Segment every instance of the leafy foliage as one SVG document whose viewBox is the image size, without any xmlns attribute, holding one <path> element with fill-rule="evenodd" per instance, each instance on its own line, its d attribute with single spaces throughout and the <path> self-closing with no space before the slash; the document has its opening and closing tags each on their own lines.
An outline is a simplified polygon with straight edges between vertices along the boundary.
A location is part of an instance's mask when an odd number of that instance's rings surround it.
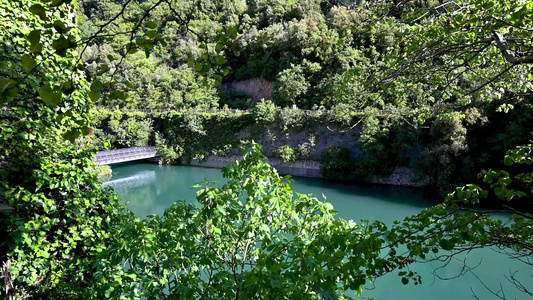
<svg viewBox="0 0 533 300">
<path fill-rule="evenodd" d="M 96 284 L 97 255 L 108 247 L 107 241 L 111 234 L 115 217 L 122 209 L 117 203 L 117 197 L 102 189 L 97 179 L 92 160 L 95 151 L 82 136 L 90 133 L 88 112 L 92 102 L 85 96 L 88 88 L 83 72 L 77 69 L 77 52 L 69 48 L 78 42 L 81 33 L 77 28 L 78 20 L 74 12 L 78 5 L 61 1 L 37 3 L 23 0 L 12 1 L 2 0 L 0 4 L 0 28 L 3 33 L 0 39 L 2 96 L 0 106 L 0 201 L 14 207 L 14 211 L 3 213 L 0 223 L 0 230 L 3 234 L 0 243 L 0 259 L 3 263 L 10 260 L 10 268 L 1 274 L 2 280 L 12 278 L 15 291 L 6 291 L 17 298 L 93 298 L 95 292 L 88 288 Z"/>
<path fill-rule="evenodd" d="M 126 219 L 120 235 L 107 254 L 111 259 L 126 266 L 123 270 L 102 270 L 114 273 L 114 277 L 121 280 L 109 284 L 108 293 L 110 297 L 128 296 L 163 297 L 167 295 L 189 298 L 257 298 L 278 297 L 284 299 L 300 298 L 305 295 L 311 298 L 330 297 L 350 298 L 345 294 L 349 289 L 360 292 L 363 284 L 374 275 L 381 275 L 394 265 L 379 257 L 379 249 L 384 241 L 371 231 L 386 229 L 382 223 L 376 222 L 369 227 L 360 227 L 351 221 L 337 220 L 332 205 L 308 195 L 294 194 L 288 177 L 282 178 L 267 164 L 263 162 L 259 145 L 252 144 L 243 151 L 243 159 L 224 168 L 222 172 L 228 182 L 220 188 L 212 187 L 209 181 L 196 185 L 201 188 L 197 193 L 198 208 L 179 200 L 161 216 L 152 216 L 143 222 L 131 217 Z"/>
<path fill-rule="evenodd" d="M 277 110 L 275 105 L 272 101 L 268 100 L 266 102 L 263 98 L 260 102 L 256 103 L 252 110 L 252 113 L 256 121 L 257 122 L 261 122 L 270 123 L 274 121 L 276 116 L 276 112 Z"/>
<path fill-rule="evenodd" d="M 322 152 L 321 163 L 321 172 L 325 178 L 332 179 L 341 180 L 345 180 L 350 176 L 353 169 L 353 165 L 354 163 L 350 156 L 348 149 L 331 146 L 326 149 Z"/>
<path fill-rule="evenodd" d="M 282 159 L 283 162 L 288 162 L 295 161 L 296 159 L 296 150 L 292 147 L 289 145 L 282 145 L 277 151 L 278 156 Z"/>
</svg>

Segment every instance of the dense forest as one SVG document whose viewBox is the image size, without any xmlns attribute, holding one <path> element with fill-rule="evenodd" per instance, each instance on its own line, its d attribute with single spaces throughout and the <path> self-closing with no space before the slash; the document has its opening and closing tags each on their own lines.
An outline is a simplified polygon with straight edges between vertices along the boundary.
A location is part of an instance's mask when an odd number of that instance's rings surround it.
<svg viewBox="0 0 533 300">
<path fill-rule="evenodd" d="M 437 258 L 440 250 L 450 251 L 447 257 L 492 245 L 496 251 L 531 265 L 533 234 L 531 152 L 533 77 L 533 2 L 501 0 L 437 1 L 245 0 L 153 0 L 145 1 L 79 0 L 0 0 L 0 202 L 13 208 L 0 216 L 0 249 L 2 296 L 8 299 L 38 298 L 61 299 L 178 299 L 219 298 L 346 299 L 350 290 L 361 294 L 365 283 L 395 271 L 404 284 L 422 284 L 420 276 L 407 270 L 410 264 Z M 155 145 L 167 160 L 227 153 L 243 142 L 233 134 L 243 129 L 259 137 L 267 127 L 284 135 L 322 124 L 358 130 L 362 156 L 354 159 L 346 148 L 329 149 L 323 158 L 326 174 L 368 176 L 385 173 L 402 164 L 418 169 L 443 196 L 443 203 L 388 227 L 378 221 L 357 223 L 336 218 L 332 206 L 309 195 L 294 194 L 289 181 L 262 161 L 261 146 L 249 141 L 243 147 L 242 160 L 223 169 L 227 184 L 215 188 L 207 181 L 197 186 L 199 208 L 178 201 L 162 215 L 141 220 L 118 203 L 116 194 L 100 185 L 92 160 L 97 149 Z M 308 148 L 295 149 L 283 144 L 276 153 L 285 160 L 309 158 Z M 487 204 L 512 216 L 507 224 L 490 218 L 491 212 L 465 205 Z M 530 296 L 529 289 L 514 279 L 517 289 Z M 157 114 L 128 110 L 161 109 Z M 268 89 L 254 94 L 254 84 Z"/>
<path fill-rule="evenodd" d="M 351 1 L 222 1 L 180 2 L 168 7 L 150 2 L 130 2 L 125 6 L 114 1 L 82 1 L 80 6 L 83 17 L 82 34 L 91 41 L 82 53 L 86 77 L 111 84 L 96 105 L 109 111 L 124 109 L 168 109 L 183 112 L 183 116 L 170 115 L 115 114 L 103 111 L 93 113 L 96 141 L 104 149 L 157 144 L 170 162 L 179 161 L 179 157 L 203 158 L 210 153 L 219 154 L 238 147 L 242 131 L 260 137 L 255 127 L 272 129 L 272 123 L 283 127 L 278 135 L 293 134 L 301 127 L 333 123 L 349 128 L 357 124 L 361 156 L 342 145 L 324 151 L 323 166 L 334 166 L 333 170 L 324 170 L 324 174 L 343 174 L 334 178 L 364 178 L 389 174 L 399 165 L 415 169 L 419 178 L 426 178 L 443 196 L 454 190 L 455 186 L 475 181 L 480 170 L 497 166 L 508 149 L 528 142 L 532 131 L 530 97 L 532 88 L 528 63 L 516 63 L 509 56 L 526 61 L 530 54 L 529 30 L 521 25 L 528 17 L 525 11 L 479 2 L 470 7 L 468 13 L 456 10 L 455 4 L 432 1 L 380 2 L 357 5 Z M 272 117 L 221 116 L 197 113 L 211 108 L 250 109 L 266 113 L 270 99 L 276 105 L 274 122 L 268 122 Z M 298 146 L 278 137 L 277 150 L 267 155 L 282 157 L 304 157 Z M 230 87 L 233 82 L 248 84 L 248 90 L 258 90 L 261 81 L 270 87 L 266 104 L 254 95 Z M 104 24 L 121 11 L 124 16 L 108 26 L 105 35 L 89 38 Z M 329 163 L 328 152 L 351 152 L 342 162 Z M 495 29 L 511 32 L 501 46 L 493 39 Z M 321 119 L 287 109 L 294 108 L 323 112 Z M 230 133 L 214 140 L 208 133 L 219 130 Z M 508 56 L 502 54 L 503 46 L 510 51 Z M 186 23 L 180 19 L 179 14 L 187 15 Z M 152 8 L 150 16 L 145 18 L 144 12 Z M 129 47 L 126 57 L 119 51 Z"/>
</svg>

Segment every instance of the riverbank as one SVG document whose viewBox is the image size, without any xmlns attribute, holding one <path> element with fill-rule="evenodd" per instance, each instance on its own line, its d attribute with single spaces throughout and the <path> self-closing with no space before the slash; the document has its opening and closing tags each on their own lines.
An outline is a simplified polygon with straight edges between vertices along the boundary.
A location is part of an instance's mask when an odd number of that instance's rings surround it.
<svg viewBox="0 0 533 300">
<path fill-rule="evenodd" d="M 364 179 L 359 179 L 352 177 L 345 179 L 349 181 L 361 181 L 365 183 L 420 188 L 429 186 L 429 178 L 419 178 L 411 168 L 405 167 L 396 167 L 390 175 L 386 176 L 375 176 Z M 281 174 L 302 177 L 325 179 L 321 172 L 321 162 L 314 160 L 298 160 L 291 162 L 284 162 L 280 159 L 267 157 L 265 161 L 277 170 Z M 222 157 L 213 155 L 204 160 L 193 159 L 189 160 L 184 159 L 180 160 L 182 165 L 221 169 L 228 164 L 233 161 L 241 160 L 243 156 L 233 155 Z M 148 160 L 157 163 L 163 163 L 161 159 L 157 158 Z"/>
</svg>

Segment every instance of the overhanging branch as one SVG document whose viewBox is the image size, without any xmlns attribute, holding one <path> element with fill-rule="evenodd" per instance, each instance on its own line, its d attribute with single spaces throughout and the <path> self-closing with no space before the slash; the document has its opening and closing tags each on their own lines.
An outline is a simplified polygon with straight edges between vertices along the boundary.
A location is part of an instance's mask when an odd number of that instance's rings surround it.
<svg viewBox="0 0 533 300">
<path fill-rule="evenodd" d="M 514 65 L 518 64 L 533 63 L 533 55 L 518 57 L 515 56 L 513 52 L 509 49 L 504 39 L 503 35 L 495 31 L 493 31 L 493 39 L 496 43 L 496 47 L 500 49 L 505 60 Z"/>
</svg>

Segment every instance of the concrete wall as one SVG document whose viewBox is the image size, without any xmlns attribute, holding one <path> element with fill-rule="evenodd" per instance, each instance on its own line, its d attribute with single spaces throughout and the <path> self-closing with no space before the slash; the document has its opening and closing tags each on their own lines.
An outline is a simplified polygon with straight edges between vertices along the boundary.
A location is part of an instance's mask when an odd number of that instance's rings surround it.
<svg viewBox="0 0 533 300">
<path fill-rule="evenodd" d="M 280 159 L 274 158 L 268 158 L 264 160 L 277 170 L 279 174 L 303 177 L 318 178 L 323 178 L 323 177 L 320 171 L 320 162 L 311 160 L 300 160 L 292 162 L 284 162 Z M 426 187 L 429 183 L 428 178 L 417 178 L 413 170 L 406 167 L 398 167 L 388 176 L 375 176 L 367 181 L 368 183 L 412 187 Z M 205 161 L 201 161 L 194 159 L 189 162 L 184 160 L 182 163 L 184 165 L 213 168 L 222 168 L 232 161 L 241 160 L 242 156 L 231 156 L 225 157 L 211 156 Z"/>
<path fill-rule="evenodd" d="M 300 160 L 293 162 L 284 163 L 281 159 L 272 158 L 268 158 L 264 160 L 277 170 L 279 174 L 286 175 L 316 178 L 322 178 L 322 174 L 320 172 L 320 163 L 316 161 L 304 160 Z M 201 161 L 194 159 L 189 162 L 183 160 L 181 164 L 185 165 L 213 168 L 222 168 L 232 161 L 241 160 L 242 156 L 231 156 L 225 157 L 211 156 L 205 161 Z"/>
</svg>

